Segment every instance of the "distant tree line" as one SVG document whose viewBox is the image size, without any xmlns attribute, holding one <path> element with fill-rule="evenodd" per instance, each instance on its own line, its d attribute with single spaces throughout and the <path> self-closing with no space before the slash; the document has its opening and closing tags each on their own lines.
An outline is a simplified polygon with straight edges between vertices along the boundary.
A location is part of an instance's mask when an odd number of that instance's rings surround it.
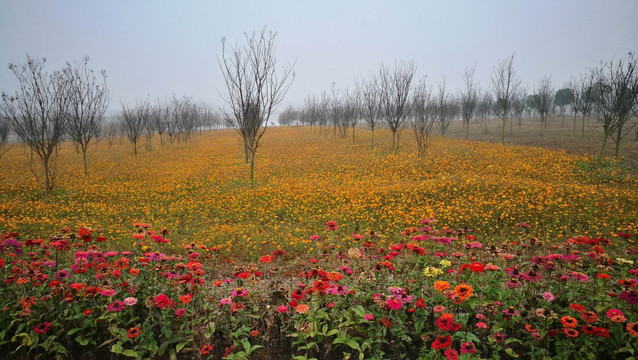
<svg viewBox="0 0 638 360">
<path fill-rule="evenodd" d="M 539 132 L 542 137 L 552 116 L 560 116 L 564 127 L 565 115 L 569 110 L 574 116 L 573 130 L 577 128 L 576 118 L 581 115 L 581 133 L 584 137 L 586 120 L 595 119 L 604 131 L 600 156 L 604 156 L 610 137 L 615 144 L 614 155 L 619 156 L 621 140 L 637 125 L 629 121 L 631 117 L 637 115 L 638 103 L 638 84 L 637 57 L 631 52 L 627 57 L 606 61 L 577 77 L 573 77 L 570 86 L 556 90 L 549 76 L 542 77 L 533 87 L 531 93 L 523 86 L 514 66 L 514 54 L 498 62 L 491 74 L 491 87 L 483 90 L 475 79 L 475 67 L 467 67 L 461 75 L 465 87 L 453 93 L 447 90 L 445 79 L 434 84 L 427 82 L 425 76 L 415 80 L 416 64 L 412 62 L 397 62 L 391 65 L 381 64 L 378 71 L 356 80 L 353 89 L 332 89 L 319 95 L 308 95 L 300 107 L 288 106 L 278 114 L 279 125 L 308 125 L 322 133 L 345 137 L 351 134 L 354 143 L 356 126 L 363 123 L 371 132 L 371 142 L 374 147 L 374 131 L 383 125 L 392 132 L 392 150 L 398 149 L 402 131 L 410 127 L 415 138 L 419 154 L 425 156 L 432 133 L 436 129 L 441 136 L 445 135 L 452 121 L 460 120 L 468 139 L 471 123 L 483 123 L 483 131 L 487 131 L 488 120 L 498 118 L 501 132 L 501 141 L 505 143 L 507 125 L 511 129 L 516 121 L 520 127 L 523 116 L 533 116 L 539 118 Z"/>
</svg>

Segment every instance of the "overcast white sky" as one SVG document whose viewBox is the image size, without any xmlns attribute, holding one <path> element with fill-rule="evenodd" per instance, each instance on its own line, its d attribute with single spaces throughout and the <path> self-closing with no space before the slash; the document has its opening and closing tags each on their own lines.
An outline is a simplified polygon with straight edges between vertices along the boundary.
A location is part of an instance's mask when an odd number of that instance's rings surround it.
<svg viewBox="0 0 638 360">
<path fill-rule="evenodd" d="M 489 87 L 491 72 L 497 61 L 515 53 L 515 66 L 523 82 L 531 89 L 541 76 L 550 75 L 556 88 L 564 86 L 572 75 L 577 75 L 600 62 L 638 50 L 638 1 L 583 0 L 489 1 L 378 1 L 372 0 L 350 1 L 264 1 L 131 1 L 119 0 L 99 1 L 73 0 L 42 1 L 24 0 L 0 0 L 0 91 L 11 92 L 16 89 L 16 81 L 7 64 L 25 62 L 26 54 L 46 58 L 49 71 L 59 68 L 67 61 L 77 61 L 88 54 L 92 68 L 107 70 L 107 82 L 113 96 L 109 110 L 118 111 L 120 102 L 130 103 L 148 96 L 164 98 L 172 94 L 192 96 L 198 101 L 222 106 L 219 92 L 224 90 L 217 58 L 221 51 L 221 38 L 225 37 L 232 43 L 242 39 L 242 34 L 266 27 L 277 32 L 278 58 L 282 64 L 295 62 L 296 78 L 283 104 L 301 105 L 305 96 L 329 90 L 333 81 L 339 89 L 353 86 L 353 78 L 376 70 L 381 62 L 391 63 L 397 60 L 414 60 L 418 65 L 418 76 L 427 75 L 431 84 L 446 78 L 449 89 L 462 87 L 461 74 L 466 66 L 476 65 L 476 74 L 483 88 Z"/>
</svg>

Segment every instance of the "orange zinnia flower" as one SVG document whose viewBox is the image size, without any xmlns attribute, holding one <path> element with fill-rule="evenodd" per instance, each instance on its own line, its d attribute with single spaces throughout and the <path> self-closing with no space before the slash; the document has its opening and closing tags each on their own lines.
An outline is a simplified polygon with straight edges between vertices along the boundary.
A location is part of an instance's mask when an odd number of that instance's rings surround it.
<svg viewBox="0 0 638 360">
<path fill-rule="evenodd" d="M 460 299 L 464 301 L 468 299 L 474 295 L 474 291 L 472 287 L 468 284 L 459 284 L 454 288 L 454 292 Z"/>
<path fill-rule="evenodd" d="M 304 314 L 308 312 L 309 308 L 309 306 L 304 304 L 299 304 L 295 309 L 296 312 L 300 314 Z"/>
<path fill-rule="evenodd" d="M 446 290 L 451 288 L 451 286 L 449 282 L 445 281 L 436 281 L 434 284 L 434 288 L 439 291 L 442 292 Z"/>
<path fill-rule="evenodd" d="M 564 328 L 563 330 L 566 335 L 570 337 L 578 337 L 579 333 L 577 330 L 570 328 Z"/>
<path fill-rule="evenodd" d="M 576 319 L 574 317 L 568 316 L 563 316 L 560 321 L 565 327 L 570 328 L 576 328 L 578 323 Z"/>
</svg>

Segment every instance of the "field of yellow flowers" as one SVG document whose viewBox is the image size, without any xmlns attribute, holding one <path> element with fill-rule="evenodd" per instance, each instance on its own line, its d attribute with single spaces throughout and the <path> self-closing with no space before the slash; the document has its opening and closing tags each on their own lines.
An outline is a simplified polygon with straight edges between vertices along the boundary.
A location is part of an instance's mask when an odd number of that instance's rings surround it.
<svg viewBox="0 0 638 360">
<path fill-rule="evenodd" d="M 81 156 L 66 142 L 59 153 L 57 185 L 52 196 L 46 198 L 26 166 L 29 150 L 15 144 L 0 161 L 0 230 L 20 232 L 23 237 L 41 237 L 67 227 L 90 226 L 124 247 L 132 245 L 130 224 L 140 222 L 170 229 L 171 247 L 193 242 L 217 246 L 224 250 L 254 258 L 261 252 L 283 248 L 310 251 L 325 246 L 309 237 L 328 220 L 337 220 L 342 230 L 335 242 L 342 247 L 351 245 L 353 233 L 376 232 L 393 236 L 424 218 L 436 218 L 440 223 L 455 228 L 470 228 L 484 235 L 487 243 L 517 238 L 521 223 L 531 224 L 528 234 L 550 241 L 561 241 L 570 236 L 606 236 L 622 231 L 635 231 L 638 214 L 638 178 L 588 158 L 540 148 L 508 146 L 439 138 L 434 139 L 427 158 L 419 158 L 408 132 L 403 132 L 401 151 L 390 152 L 389 133 L 377 132 L 375 146 L 371 145 L 368 131 L 358 130 L 356 142 L 304 127 L 269 128 L 257 154 L 255 187 L 247 182 L 248 170 L 237 134 L 230 130 L 208 131 L 180 144 L 159 144 L 159 138 L 154 139 L 152 151 L 142 151 L 134 158 L 131 145 L 124 138 L 110 145 L 104 140 L 89 150 L 89 176 L 83 176 Z"/>
</svg>

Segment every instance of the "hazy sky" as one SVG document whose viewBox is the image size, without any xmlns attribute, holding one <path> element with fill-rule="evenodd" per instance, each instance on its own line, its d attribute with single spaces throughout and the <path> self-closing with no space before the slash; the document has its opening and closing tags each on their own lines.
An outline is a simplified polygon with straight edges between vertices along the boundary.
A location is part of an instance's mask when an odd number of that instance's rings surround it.
<svg viewBox="0 0 638 360">
<path fill-rule="evenodd" d="M 461 73 L 466 66 L 476 64 L 476 75 L 483 88 L 489 87 L 491 72 L 498 60 L 515 53 L 515 67 L 524 83 L 531 89 L 541 76 L 550 75 L 556 88 L 564 86 L 572 75 L 577 75 L 605 60 L 638 50 L 638 1 L 583 0 L 503 1 L 474 0 L 468 1 L 311 1 L 307 0 L 289 1 L 135 1 L 111 0 L 107 1 L 65 0 L 50 1 L 0 0 L 0 91 L 11 92 L 16 89 L 16 81 L 7 64 L 25 62 L 26 54 L 46 58 L 49 72 L 88 54 L 92 68 L 107 70 L 107 82 L 112 94 L 111 111 L 118 111 L 120 102 L 129 103 L 142 98 L 166 98 L 172 94 L 192 96 L 198 101 L 222 106 L 219 93 L 224 91 L 217 57 L 221 52 L 221 38 L 226 37 L 230 43 L 243 40 L 243 34 L 266 27 L 277 32 L 277 54 L 282 65 L 296 61 L 296 78 L 283 104 L 302 105 L 304 96 L 329 90 L 332 82 L 340 89 L 353 86 L 354 77 L 375 71 L 381 62 L 391 63 L 397 60 L 414 60 L 418 65 L 418 76 L 427 75 L 429 82 L 433 84 L 445 78 L 450 89 L 462 87 Z"/>
</svg>

